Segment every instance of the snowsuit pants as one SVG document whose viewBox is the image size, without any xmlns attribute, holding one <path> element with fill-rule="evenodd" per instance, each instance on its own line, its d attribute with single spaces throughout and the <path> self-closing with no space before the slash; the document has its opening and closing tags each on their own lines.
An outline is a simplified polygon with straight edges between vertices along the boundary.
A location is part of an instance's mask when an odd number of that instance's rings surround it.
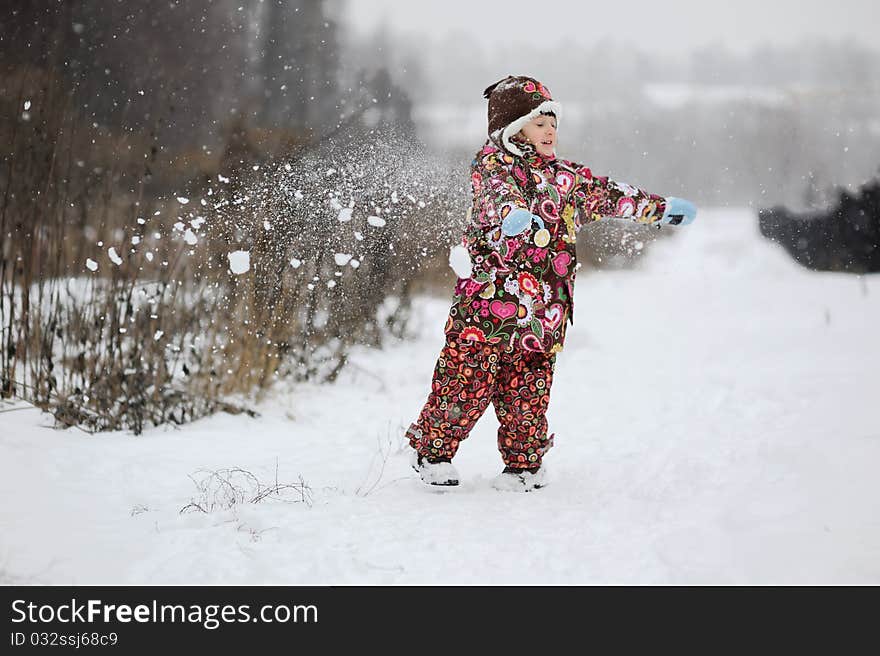
<svg viewBox="0 0 880 656">
<path fill-rule="evenodd" d="M 429 396 L 417 420 L 406 430 L 410 445 L 428 459 L 451 458 L 491 402 L 500 424 L 498 432 L 498 447 L 505 465 L 516 469 L 537 467 L 553 442 L 553 434 L 548 436 L 546 414 L 556 355 L 449 337 L 442 350 L 435 367 Z"/>
</svg>

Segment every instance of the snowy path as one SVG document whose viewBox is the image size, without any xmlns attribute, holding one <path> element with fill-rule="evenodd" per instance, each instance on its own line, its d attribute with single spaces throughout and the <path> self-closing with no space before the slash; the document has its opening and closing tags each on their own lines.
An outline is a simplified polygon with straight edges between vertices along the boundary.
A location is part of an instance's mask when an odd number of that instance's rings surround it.
<svg viewBox="0 0 880 656">
<path fill-rule="evenodd" d="M 606 271 L 582 276 L 578 282 L 576 323 L 558 363 L 549 415 L 557 446 L 546 457 L 552 485 L 528 495 L 494 492 L 488 482 L 500 469 L 492 410 L 481 420 L 455 460 L 465 482 L 458 490 L 438 494 L 424 488 L 409 468 L 400 435 L 423 403 L 441 339 L 447 300 L 424 300 L 421 339 L 376 352 L 362 349 L 336 385 L 279 392 L 260 407 L 262 418 L 220 415 L 177 429 L 154 429 L 141 436 L 53 431 L 49 418 L 30 408 L 0 415 L 0 583 L 146 583 L 880 583 L 880 429 L 877 328 L 880 323 L 880 277 L 809 272 L 796 265 L 780 249 L 758 238 L 755 217 L 745 210 L 703 212 L 698 222 L 652 248 L 640 271 Z M 278 459 L 279 482 L 294 483 L 302 476 L 312 489 L 312 504 L 265 502 L 207 515 L 177 513 L 198 493 L 189 476 L 201 468 L 243 467 L 270 484 Z"/>
</svg>

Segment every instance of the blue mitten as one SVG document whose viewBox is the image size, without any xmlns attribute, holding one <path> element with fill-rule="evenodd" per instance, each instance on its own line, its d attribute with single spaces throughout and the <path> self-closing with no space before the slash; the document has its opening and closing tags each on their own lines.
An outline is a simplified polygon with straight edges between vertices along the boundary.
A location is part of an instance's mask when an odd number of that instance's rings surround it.
<svg viewBox="0 0 880 656">
<path fill-rule="evenodd" d="M 692 202 L 676 197 L 668 197 L 666 200 L 666 208 L 660 222 L 661 224 L 680 225 L 686 225 L 691 223 L 695 220 L 696 214 L 696 207 Z"/>
<path fill-rule="evenodd" d="M 510 212 L 501 223 L 502 232 L 506 235 L 510 237 L 518 235 L 530 227 L 533 220 L 539 223 L 541 229 L 544 229 L 544 221 L 524 208 L 517 208 Z"/>
</svg>

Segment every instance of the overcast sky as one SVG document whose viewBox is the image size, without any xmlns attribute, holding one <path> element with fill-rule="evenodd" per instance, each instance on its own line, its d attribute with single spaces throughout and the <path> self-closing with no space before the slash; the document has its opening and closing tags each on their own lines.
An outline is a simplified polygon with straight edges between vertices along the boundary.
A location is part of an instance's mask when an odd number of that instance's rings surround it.
<svg viewBox="0 0 880 656">
<path fill-rule="evenodd" d="M 371 31 L 385 21 L 392 31 L 442 35 L 457 30 L 484 41 L 511 38 L 527 38 L 558 45 L 574 40 L 583 44 L 605 37 L 611 37 L 648 51 L 657 49 L 679 53 L 712 43 L 723 44 L 732 50 L 743 51 L 761 44 L 790 44 L 804 37 L 823 36 L 834 40 L 848 39 L 879 50 L 880 0 L 668 0 L 540 1 L 532 0 L 449 0 L 430 2 L 395 0 L 349 0 L 344 12 L 346 21 L 359 32 Z"/>
</svg>

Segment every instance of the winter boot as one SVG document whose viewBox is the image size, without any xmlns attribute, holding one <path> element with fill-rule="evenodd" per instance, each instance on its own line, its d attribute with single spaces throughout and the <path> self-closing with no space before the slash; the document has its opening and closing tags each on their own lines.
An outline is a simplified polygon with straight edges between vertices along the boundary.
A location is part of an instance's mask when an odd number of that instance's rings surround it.
<svg viewBox="0 0 880 656">
<path fill-rule="evenodd" d="M 547 482 L 546 477 L 546 466 L 543 464 L 537 467 L 526 469 L 518 469 L 507 466 L 491 483 L 496 490 L 509 491 L 525 492 L 540 488 L 545 486 Z"/>
<path fill-rule="evenodd" d="M 429 460 L 414 450 L 411 457 L 411 466 L 420 476 L 423 482 L 430 485 L 439 486 L 455 486 L 459 485 L 459 476 L 457 471 L 449 459 L 445 459 Z"/>
</svg>

